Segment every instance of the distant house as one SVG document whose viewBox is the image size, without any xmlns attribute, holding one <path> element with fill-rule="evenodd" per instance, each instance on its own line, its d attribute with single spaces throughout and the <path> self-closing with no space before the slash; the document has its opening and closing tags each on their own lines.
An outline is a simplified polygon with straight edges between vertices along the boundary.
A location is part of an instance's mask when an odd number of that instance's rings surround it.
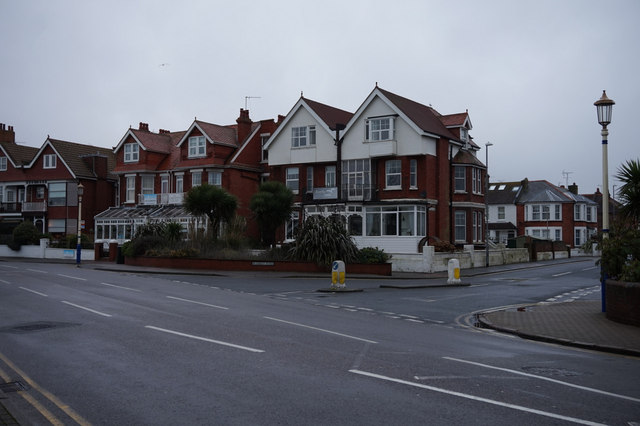
<svg viewBox="0 0 640 426">
<path fill-rule="evenodd" d="M 118 176 L 119 188 L 115 206 L 96 215 L 96 238 L 103 240 L 117 239 L 121 242 L 132 237 L 137 226 L 148 222 L 161 221 L 175 221 L 181 223 L 185 232 L 189 223 L 195 219 L 184 208 L 184 195 L 192 188 L 205 183 L 221 187 L 238 199 L 238 216 L 250 219 L 249 200 L 257 190 L 263 176 L 263 145 L 278 125 L 274 120 L 251 121 L 248 110 L 241 109 L 235 125 L 218 125 L 195 119 L 187 130 L 175 132 L 161 129 L 156 133 L 151 131 L 147 123 L 140 123 L 138 129 L 129 129 L 113 150 L 116 158 L 114 173 Z M 259 237 L 257 226 L 252 220 L 247 220 L 247 236 Z"/>
<path fill-rule="evenodd" d="M 32 221 L 40 231 L 55 236 L 76 235 L 78 229 L 79 185 L 83 187 L 81 222 L 82 232 L 91 233 L 94 215 L 113 204 L 115 195 L 115 177 L 109 173 L 115 166 L 115 158 L 109 149 L 59 140 L 48 137 L 39 149 L 15 144 L 14 128 L 0 125 L 0 194 L 3 223 L 14 223 L 25 220 Z"/>
<path fill-rule="evenodd" d="M 450 241 L 460 245 L 483 241 L 485 166 L 475 157 L 479 148 L 468 134 L 472 127 L 467 112 L 453 115 L 442 115 L 432 108 L 382 89 L 376 86 L 354 114 L 301 96 L 267 143 L 270 179 L 283 182 L 296 194 L 295 211 L 280 235 L 282 241 L 291 241 L 300 223 L 310 215 L 334 215 L 340 217 L 358 246 L 379 247 L 390 253 L 417 253 L 427 241 Z"/>
<path fill-rule="evenodd" d="M 519 235 L 525 235 L 539 238 L 565 242 L 569 247 L 579 247 L 597 232 L 597 207 L 596 203 L 584 196 L 578 194 L 578 187 L 574 184 L 570 188 L 558 187 L 546 181 L 530 181 L 526 179 L 520 182 L 491 183 L 488 194 L 490 239 L 496 242 L 505 243 L 507 239 Z"/>
</svg>

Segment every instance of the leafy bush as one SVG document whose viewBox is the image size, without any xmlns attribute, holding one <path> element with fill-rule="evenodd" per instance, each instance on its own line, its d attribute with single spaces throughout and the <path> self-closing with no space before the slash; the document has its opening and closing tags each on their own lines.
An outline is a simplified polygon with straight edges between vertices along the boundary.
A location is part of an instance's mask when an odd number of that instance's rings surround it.
<svg viewBox="0 0 640 426">
<path fill-rule="evenodd" d="M 159 235 L 145 235 L 136 237 L 123 245 L 122 250 L 123 255 L 130 257 L 143 256 L 150 250 L 157 250 L 165 246 L 165 239 Z"/>
<path fill-rule="evenodd" d="M 337 219 L 320 216 L 312 216 L 307 218 L 297 233 L 295 244 L 290 253 L 293 259 L 304 261 L 313 261 L 320 265 L 330 265 L 335 260 L 341 260 L 347 263 L 357 261 L 359 252 L 355 244 L 349 235 L 343 223 Z"/>
<path fill-rule="evenodd" d="M 377 247 L 365 247 L 359 250 L 358 263 L 371 264 L 386 263 L 390 260 L 392 256 L 384 252 L 384 250 Z"/>
<path fill-rule="evenodd" d="M 455 245 L 447 241 L 439 240 L 433 243 L 435 253 L 436 252 L 454 252 L 456 249 Z"/>
<path fill-rule="evenodd" d="M 602 250 L 602 255 L 597 264 L 601 264 L 604 271 L 610 279 L 634 282 L 640 282 L 640 277 L 638 273 L 640 257 L 640 230 L 631 228 L 617 223 L 612 229 L 608 238 L 604 239 L 600 239 Z"/>
<path fill-rule="evenodd" d="M 42 235 L 32 222 L 24 221 L 17 226 L 13 231 L 12 240 L 9 246 L 12 250 L 16 251 L 20 250 L 22 245 L 37 245 Z"/>
</svg>

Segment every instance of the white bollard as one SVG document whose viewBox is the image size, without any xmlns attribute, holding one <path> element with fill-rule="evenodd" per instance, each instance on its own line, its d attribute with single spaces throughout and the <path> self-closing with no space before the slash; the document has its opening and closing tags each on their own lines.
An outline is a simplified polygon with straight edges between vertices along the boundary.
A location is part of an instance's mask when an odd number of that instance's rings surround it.
<svg viewBox="0 0 640 426">
<path fill-rule="evenodd" d="M 332 281 L 331 288 L 339 288 L 343 289 L 346 287 L 345 280 L 345 265 L 343 261 L 338 260 L 333 262 L 332 267 Z"/>
<path fill-rule="evenodd" d="M 447 284 L 457 284 L 461 283 L 460 276 L 460 268 L 458 259 L 450 259 L 448 262 L 448 279 Z"/>
</svg>

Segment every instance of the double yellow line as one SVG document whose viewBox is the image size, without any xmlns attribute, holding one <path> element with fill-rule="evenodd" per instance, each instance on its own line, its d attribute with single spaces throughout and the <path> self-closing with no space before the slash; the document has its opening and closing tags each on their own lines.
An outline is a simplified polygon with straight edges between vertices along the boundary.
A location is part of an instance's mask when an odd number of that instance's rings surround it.
<svg viewBox="0 0 640 426">
<path fill-rule="evenodd" d="M 91 424 L 67 405 L 54 395 L 40 386 L 28 376 L 10 360 L 4 354 L 0 353 L 0 360 L 14 372 L 33 389 L 46 398 L 78 424 L 84 426 L 90 426 Z M 60 426 L 66 424 L 59 419 L 33 396 L 25 391 L 18 391 L 17 393 L 39 412 L 43 417 L 53 425 Z M 9 374 L 4 371 L 0 368 L 0 376 L 6 383 L 12 380 Z"/>
</svg>

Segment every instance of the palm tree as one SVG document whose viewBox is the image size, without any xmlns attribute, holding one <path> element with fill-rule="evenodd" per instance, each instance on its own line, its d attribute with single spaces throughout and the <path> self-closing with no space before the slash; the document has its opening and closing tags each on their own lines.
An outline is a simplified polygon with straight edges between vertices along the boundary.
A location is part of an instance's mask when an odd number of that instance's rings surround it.
<svg viewBox="0 0 640 426">
<path fill-rule="evenodd" d="M 629 220 L 636 226 L 640 221 L 640 160 L 629 160 L 619 168 L 615 178 L 624 183 L 618 192 L 621 203 L 623 204 L 619 211 L 621 215 Z"/>
<path fill-rule="evenodd" d="M 217 238 L 218 232 L 221 222 L 229 222 L 234 216 L 237 206 L 237 201 L 236 197 L 219 187 L 207 184 L 203 184 L 192 188 L 186 195 L 184 204 L 187 211 L 196 216 L 205 215 L 209 218 L 210 230 L 213 239 Z"/>
</svg>

